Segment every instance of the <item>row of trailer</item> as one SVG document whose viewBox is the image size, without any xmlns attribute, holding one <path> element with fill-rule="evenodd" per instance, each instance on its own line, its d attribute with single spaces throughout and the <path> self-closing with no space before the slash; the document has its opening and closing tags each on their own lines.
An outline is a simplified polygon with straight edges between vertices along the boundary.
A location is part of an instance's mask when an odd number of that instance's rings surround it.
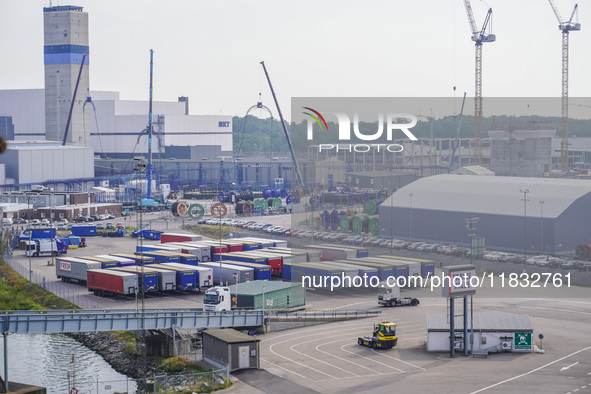
<svg viewBox="0 0 591 394">
<path fill-rule="evenodd" d="M 284 281 L 303 282 L 305 286 L 320 288 L 360 287 L 361 283 L 365 288 L 368 283 L 374 286 L 395 277 L 396 282 L 404 287 L 421 285 L 421 279 L 427 279 L 434 275 L 434 262 L 430 260 L 415 259 L 397 256 L 382 255 L 374 257 L 347 258 L 332 260 L 324 260 L 320 262 L 313 262 L 290 264 L 285 264 L 283 268 L 282 277 Z"/>
<path fill-rule="evenodd" d="M 76 257 L 60 257 L 56 259 L 56 276 L 64 282 L 74 282 L 87 285 L 88 290 L 93 292 L 97 295 L 133 295 L 141 290 L 145 293 L 200 290 L 205 287 L 211 287 L 213 283 L 213 270 L 209 267 L 172 262 L 157 262 L 151 256 L 126 254 L 107 255 Z"/>
</svg>

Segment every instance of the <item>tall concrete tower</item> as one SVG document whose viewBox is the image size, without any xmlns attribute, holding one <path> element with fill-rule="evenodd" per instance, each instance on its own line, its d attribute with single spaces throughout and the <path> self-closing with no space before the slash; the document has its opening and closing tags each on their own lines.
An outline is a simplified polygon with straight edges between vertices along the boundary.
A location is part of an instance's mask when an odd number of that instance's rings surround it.
<svg viewBox="0 0 591 394">
<path fill-rule="evenodd" d="M 44 53 L 45 75 L 45 95 L 46 139 L 51 140 L 62 141 L 83 55 L 87 54 L 81 76 L 74 105 L 68 133 L 67 141 L 79 146 L 90 146 L 89 111 L 84 117 L 82 111 L 84 102 L 89 95 L 89 66 L 88 13 L 82 11 L 82 7 L 72 6 L 54 6 L 44 8 Z"/>
</svg>

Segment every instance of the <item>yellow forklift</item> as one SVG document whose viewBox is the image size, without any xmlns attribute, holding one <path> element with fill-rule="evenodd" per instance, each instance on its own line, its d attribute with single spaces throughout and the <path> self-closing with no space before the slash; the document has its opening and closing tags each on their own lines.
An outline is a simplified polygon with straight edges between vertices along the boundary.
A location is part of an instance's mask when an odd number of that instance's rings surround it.
<svg viewBox="0 0 591 394">
<path fill-rule="evenodd" d="M 361 345 L 370 347 L 374 349 L 380 348 L 381 349 L 390 349 L 397 345 L 396 327 L 396 323 L 388 322 L 380 322 L 374 325 L 374 330 L 372 336 L 364 336 L 358 338 L 358 344 Z"/>
</svg>

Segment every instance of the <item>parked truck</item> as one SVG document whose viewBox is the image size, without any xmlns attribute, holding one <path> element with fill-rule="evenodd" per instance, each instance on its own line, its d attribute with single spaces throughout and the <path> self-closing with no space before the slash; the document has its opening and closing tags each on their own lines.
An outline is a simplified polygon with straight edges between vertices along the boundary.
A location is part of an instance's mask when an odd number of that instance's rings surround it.
<svg viewBox="0 0 591 394">
<path fill-rule="evenodd" d="M 236 302 L 232 300 L 232 296 L 228 287 L 211 287 L 205 292 L 203 304 L 203 311 L 230 311 L 236 307 Z"/>
<path fill-rule="evenodd" d="M 400 293 L 400 287 L 397 286 L 391 287 L 382 282 L 378 288 L 378 304 L 389 307 L 402 306 L 414 306 L 419 305 L 420 301 L 416 298 L 408 297 L 401 298 Z"/>
<path fill-rule="evenodd" d="M 57 239 L 38 239 L 34 241 L 25 241 L 25 255 L 29 257 L 50 256 L 56 256 L 67 253 L 67 249 L 64 244 L 64 243 Z"/>
<path fill-rule="evenodd" d="M 138 287 L 138 274 L 116 271 L 113 269 L 93 269 L 87 271 L 87 283 L 88 291 L 92 291 L 96 295 L 100 296 L 117 295 L 131 295 L 135 294 Z"/>
<path fill-rule="evenodd" d="M 69 283 L 73 281 L 82 284 L 86 284 L 87 280 L 87 272 L 90 270 L 103 268 L 101 266 L 101 262 L 89 260 L 84 260 L 79 258 L 65 257 L 56 258 L 56 263 L 55 265 L 57 278 L 64 282 Z"/>
</svg>

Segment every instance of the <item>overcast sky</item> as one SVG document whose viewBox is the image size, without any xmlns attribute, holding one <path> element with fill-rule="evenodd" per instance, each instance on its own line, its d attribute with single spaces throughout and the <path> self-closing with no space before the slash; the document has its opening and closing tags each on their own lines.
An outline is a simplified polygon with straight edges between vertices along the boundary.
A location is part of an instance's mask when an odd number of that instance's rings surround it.
<svg viewBox="0 0 591 394">
<path fill-rule="evenodd" d="M 90 89 L 120 91 L 122 99 L 147 100 L 149 91 L 149 49 L 154 49 L 154 100 L 175 101 L 178 96 L 190 96 L 191 114 L 214 114 L 243 115 L 262 91 L 263 103 L 276 111 L 259 61 L 264 60 L 284 113 L 289 118 L 290 97 L 407 97 L 454 97 L 453 86 L 457 86 L 456 96 L 460 98 L 463 92 L 474 95 L 474 45 L 462 0 L 373 0 L 369 1 L 329 0 L 241 0 L 221 1 L 177 0 L 80 0 L 72 2 L 54 0 L 53 5 L 79 5 L 89 14 L 90 54 Z M 476 23 L 480 28 L 489 7 L 493 7 L 493 31 L 498 41 L 485 44 L 483 52 L 483 96 L 540 97 L 559 97 L 561 82 L 561 37 L 556 19 L 547 0 L 472 0 Z M 2 45 L 0 68 L 0 89 L 42 88 L 44 84 L 43 55 L 43 7 L 49 5 L 49 0 L 0 0 L 0 34 Z M 591 5 L 583 3 L 578 11 L 582 30 L 570 34 L 570 96 L 590 97 L 591 50 Z M 570 0 L 554 0 L 565 19 L 569 17 L 575 3 Z"/>
</svg>

